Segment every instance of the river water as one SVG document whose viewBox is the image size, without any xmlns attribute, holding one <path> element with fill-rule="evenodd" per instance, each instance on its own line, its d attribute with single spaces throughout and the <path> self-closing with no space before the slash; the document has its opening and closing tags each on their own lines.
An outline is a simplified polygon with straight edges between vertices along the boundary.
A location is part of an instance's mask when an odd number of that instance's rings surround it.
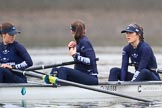
<svg viewBox="0 0 162 108">
<path fill-rule="evenodd" d="M 0 107 L 3 108 L 52 108 L 108 108 L 106 107 L 113 108 L 145 108 L 162 107 L 162 103 L 159 102 L 151 105 L 147 103 L 129 100 L 116 102 L 107 100 L 108 99 L 99 100 L 95 99 L 93 100 L 64 100 L 60 101 L 52 100 L 21 100 L 5 101 L 1 101 L 0 103 Z M 108 77 L 109 71 L 112 67 L 120 67 L 121 61 L 121 52 L 122 48 L 120 47 L 95 47 L 96 55 L 97 58 L 99 58 L 99 61 L 97 61 L 99 74 L 99 82 L 103 82 L 107 81 Z M 71 56 L 69 56 L 68 51 L 68 49 L 64 47 L 58 47 L 56 48 L 36 48 L 30 49 L 28 50 L 31 55 L 32 59 L 33 59 L 34 65 L 40 65 L 45 64 L 43 65 L 56 64 L 71 61 L 73 60 Z M 153 50 L 155 51 L 155 55 L 157 59 L 159 69 L 161 67 L 162 69 L 162 52 L 161 48 L 157 47 L 154 47 Z M 28 80 L 31 82 L 41 83 L 44 82 L 39 80 L 39 79 L 28 77 Z M 49 74 L 50 70 L 51 69 L 47 69 L 39 71 Z M 129 67 L 130 72 L 135 70 L 131 67 Z M 73 68 L 73 64 L 67 67 L 69 67 Z M 154 100 L 156 99 L 151 99 Z"/>
</svg>

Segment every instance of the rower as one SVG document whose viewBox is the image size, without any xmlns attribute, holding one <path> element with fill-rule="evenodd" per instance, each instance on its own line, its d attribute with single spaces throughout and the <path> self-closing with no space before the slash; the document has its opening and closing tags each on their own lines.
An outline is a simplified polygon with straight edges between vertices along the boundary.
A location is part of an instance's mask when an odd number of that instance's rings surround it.
<svg viewBox="0 0 162 108">
<path fill-rule="evenodd" d="M 18 73 L 14 73 L 11 69 L 14 69 L 23 70 L 33 65 L 32 59 L 31 58 L 29 54 L 23 45 L 16 41 L 15 42 L 16 35 L 20 33 L 21 32 L 17 31 L 15 26 L 10 23 L 3 23 L 0 27 L 0 34 L 2 38 L 2 42 L 0 44 L 0 64 L 1 62 L 0 71 L 0 83 L 26 83 L 27 81 L 27 77 L 22 74 Z"/>
<path fill-rule="evenodd" d="M 159 81 L 160 79 L 160 78 L 157 72 L 150 70 L 152 68 L 157 68 L 157 64 L 156 59 L 152 50 L 149 44 L 144 41 L 143 32 L 143 28 L 136 24 L 130 24 L 122 31 L 121 32 L 121 33 L 125 33 L 128 44 L 123 48 L 122 55 L 122 63 L 121 68 L 117 68 L 117 67 L 111 69 L 110 72 L 108 81 L 119 81 L 117 80 L 124 81 Z M 128 71 L 129 61 L 130 58 L 131 62 L 132 63 L 133 63 L 135 68 L 135 72 L 133 73 Z"/>
<path fill-rule="evenodd" d="M 96 57 L 95 52 L 91 43 L 86 35 L 85 36 L 86 30 L 85 25 L 83 21 L 79 20 L 77 20 L 73 22 L 72 23 L 70 26 L 70 30 L 72 35 L 75 40 L 76 41 L 73 41 L 69 42 L 68 46 L 70 55 L 71 55 L 76 63 L 74 67 L 74 69 L 66 67 L 62 67 L 58 68 L 54 67 L 51 72 L 51 76 L 55 71 L 59 72 L 57 73 L 57 77 L 61 79 L 75 82 L 88 85 L 97 85 L 98 83 L 98 73 L 96 61 Z"/>
</svg>

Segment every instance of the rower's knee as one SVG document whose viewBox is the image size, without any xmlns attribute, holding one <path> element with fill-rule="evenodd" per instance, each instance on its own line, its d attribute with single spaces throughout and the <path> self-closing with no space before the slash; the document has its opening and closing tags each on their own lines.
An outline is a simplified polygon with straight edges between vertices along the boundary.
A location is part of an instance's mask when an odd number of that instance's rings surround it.
<svg viewBox="0 0 162 108">
<path fill-rule="evenodd" d="M 150 73 L 150 70 L 146 69 L 142 69 L 140 72 L 140 74 L 145 75 Z"/>
<path fill-rule="evenodd" d="M 121 71 L 121 69 L 119 68 L 114 68 L 110 69 L 109 77 L 108 81 L 117 81 L 118 80 L 119 74 Z"/>
</svg>

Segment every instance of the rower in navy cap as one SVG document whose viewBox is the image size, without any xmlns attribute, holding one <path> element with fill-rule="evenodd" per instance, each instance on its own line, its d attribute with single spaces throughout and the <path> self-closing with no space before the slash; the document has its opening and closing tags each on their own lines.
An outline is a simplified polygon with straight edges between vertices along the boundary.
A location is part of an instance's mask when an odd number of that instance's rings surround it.
<svg viewBox="0 0 162 108">
<path fill-rule="evenodd" d="M 12 69 L 16 69 L 23 70 L 33 65 L 32 59 L 31 58 L 29 54 L 23 45 L 22 46 L 19 42 L 15 41 L 16 35 L 20 33 L 21 32 L 17 31 L 16 27 L 10 23 L 3 23 L 0 27 L 0 34 L 2 38 L 2 42 L 0 44 L 0 78 L 0 83 L 25 83 L 27 82 L 27 78 L 22 74 L 20 73 L 16 73 L 12 71 Z"/>
<path fill-rule="evenodd" d="M 128 44 L 123 48 L 122 55 L 122 61 L 121 68 L 117 68 L 117 67 L 111 69 L 110 72 L 108 81 L 146 81 L 159 81 L 160 79 L 159 75 L 155 72 L 150 70 L 152 68 L 157 68 L 157 64 L 156 59 L 152 50 L 149 44 L 148 44 L 144 41 L 143 32 L 143 28 L 136 24 L 129 24 L 125 29 L 121 31 L 121 33 L 125 33 L 126 38 L 128 42 Z M 128 71 L 129 61 L 135 68 L 135 72 L 130 72 Z"/>
</svg>

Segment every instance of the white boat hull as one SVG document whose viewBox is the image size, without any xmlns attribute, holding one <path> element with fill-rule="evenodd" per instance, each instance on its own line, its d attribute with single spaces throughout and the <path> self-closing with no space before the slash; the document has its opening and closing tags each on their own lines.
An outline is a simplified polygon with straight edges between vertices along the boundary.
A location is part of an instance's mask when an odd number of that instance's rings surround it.
<svg viewBox="0 0 162 108">
<path fill-rule="evenodd" d="M 0 100 L 15 100 L 19 99 L 24 100 L 30 100 L 34 99 L 44 100 L 49 99 L 56 100 L 60 100 L 65 99 L 63 100 L 72 99 L 114 99 L 118 99 L 118 96 L 116 96 L 108 94 L 86 89 L 70 86 L 63 86 L 55 87 L 51 85 L 41 84 L 0 84 Z M 110 82 L 106 84 L 105 83 L 100 85 L 94 86 L 92 86 L 92 87 L 106 90 L 116 92 L 114 93 L 118 93 L 130 96 L 141 98 L 147 98 L 162 97 L 162 82 L 142 82 L 137 83 L 133 82 L 120 82 L 122 83 L 116 82 Z"/>
</svg>

